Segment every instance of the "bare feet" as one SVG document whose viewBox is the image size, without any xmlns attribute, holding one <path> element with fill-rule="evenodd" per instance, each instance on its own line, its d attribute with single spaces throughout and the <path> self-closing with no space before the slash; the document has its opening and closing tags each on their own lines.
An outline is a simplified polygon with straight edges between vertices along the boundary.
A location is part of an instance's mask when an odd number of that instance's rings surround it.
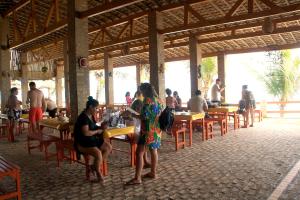
<svg viewBox="0 0 300 200">
<path fill-rule="evenodd" d="M 142 181 L 135 178 L 133 179 L 132 179 L 129 181 L 124 184 L 126 185 L 139 185 L 143 182 Z"/>
<path fill-rule="evenodd" d="M 145 174 L 141 177 L 143 178 L 157 179 L 155 178 L 157 178 L 156 175 L 150 172 Z"/>
</svg>

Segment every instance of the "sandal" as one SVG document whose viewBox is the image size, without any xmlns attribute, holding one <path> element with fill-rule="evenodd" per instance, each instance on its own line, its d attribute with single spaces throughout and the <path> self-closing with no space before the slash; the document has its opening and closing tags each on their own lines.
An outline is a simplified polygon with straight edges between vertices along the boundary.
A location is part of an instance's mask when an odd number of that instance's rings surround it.
<svg viewBox="0 0 300 200">
<path fill-rule="evenodd" d="M 126 185 L 138 185 L 142 184 L 142 181 L 138 181 L 138 180 L 134 178 L 135 179 L 132 179 L 129 181 L 124 184 Z"/>
</svg>

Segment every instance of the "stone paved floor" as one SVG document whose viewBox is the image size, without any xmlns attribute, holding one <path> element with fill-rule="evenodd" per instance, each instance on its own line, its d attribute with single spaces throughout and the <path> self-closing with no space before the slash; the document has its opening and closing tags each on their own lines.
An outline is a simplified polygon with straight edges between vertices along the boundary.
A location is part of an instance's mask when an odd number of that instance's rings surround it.
<svg viewBox="0 0 300 200">
<path fill-rule="evenodd" d="M 110 157 L 109 166 L 109 175 L 105 179 L 105 186 L 85 181 L 85 171 L 83 166 L 78 164 L 70 164 L 65 161 L 60 169 L 57 169 L 55 159 L 45 164 L 41 152 L 33 151 L 31 155 L 27 154 L 24 135 L 18 138 L 20 141 L 16 143 L 9 143 L 5 140 L 0 141 L 0 155 L 18 164 L 22 169 L 22 191 L 23 199 L 54 199 L 150 199 L 234 199 L 238 200 L 245 199 L 267 199 L 272 192 L 293 166 L 300 158 L 300 120 L 289 120 L 279 121 L 272 118 L 256 124 L 254 128 L 242 129 L 231 131 L 224 137 L 219 136 L 218 130 L 214 139 L 204 142 L 200 141 L 199 133 L 193 136 L 194 145 L 175 153 L 173 144 L 165 142 L 159 152 L 159 165 L 158 172 L 159 178 L 155 180 L 145 180 L 141 186 L 124 186 L 124 183 L 134 176 L 134 169 L 129 167 L 127 155 L 117 152 Z M 282 195 L 280 199 L 300 199 L 300 173 Z M 12 188 L 11 180 L 6 179 L 0 183 L 0 188 L 8 189 Z M 114 146 L 128 147 L 120 143 L 114 143 Z"/>
</svg>

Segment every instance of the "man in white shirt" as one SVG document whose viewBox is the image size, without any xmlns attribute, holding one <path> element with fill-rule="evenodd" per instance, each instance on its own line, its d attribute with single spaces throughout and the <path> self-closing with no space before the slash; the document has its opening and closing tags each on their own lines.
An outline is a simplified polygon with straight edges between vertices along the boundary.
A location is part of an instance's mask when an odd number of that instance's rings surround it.
<svg viewBox="0 0 300 200">
<path fill-rule="evenodd" d="M 222 89 L 220 86 L 220 79 L 216 79 L 216 83 L 213 85 L 211 93 L 211 101 L 212 103 L 216 103 L 220 104 L 221 102 L 221 93 L 225 88 L 223 87 Z"/>
<path fill-rule="evenodd" d="M 190 99 L 188 103 L 188 109 L 192 112 L 202 113 L 207 112 L 208 108 L 208 106 L 206 100 L 202 97 L 201 96 L 201 92 L 200 90 L 196 90 L 195 95 L 195 96 Z"/>
</svg>

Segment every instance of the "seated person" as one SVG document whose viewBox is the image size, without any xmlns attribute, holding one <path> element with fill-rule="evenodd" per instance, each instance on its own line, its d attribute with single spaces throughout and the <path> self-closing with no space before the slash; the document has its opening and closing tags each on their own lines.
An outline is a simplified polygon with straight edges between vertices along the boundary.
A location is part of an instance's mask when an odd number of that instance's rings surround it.
<svg viewBox="0 0 300 200">
<path fill-rule="evenodd" d="M 177 101 L 177 105 L 175 105 L 175 111 L 181 111 L 182 109 L 182 101 L 180 97 L 179 96 L 177 91 L 175 91 L 173 92 L 173 96 Z"/>
<path fill-rule="evenodd" d="M 208 111 L 208 106 L 206 100 L 202 97 L 201 96 L 201 92 L 200 90 L 196 90 L 195 92 L 195 96 L 190 99 L 188 103 L 188 110 L 191 110 L 191 112 L 204 113 Z"/>
<path fill-rule="evenodd" d="M 178 103 L 175 97 L 171 96 L 172 95 L 172 91 L 168 88 L 166 90 L 167 97 L 166 98 L 166 106 L 174 110 L 175 110 L 175 108 L 178 104 Z"/>
<path fill-rule="evenodd" d="M 52 100 L 48 98 L 45 98 L 46 106 L 46 112 L 48 112 L 50 117 L 53 118 L 57 117 L 56 116 L 57 111 L 57 107 L 56 103 Z"/>
<path fill-rule="evenodd" d="M 74 145 L 76 150 L 79 154 L 81 153 L 90 155 L 94 157 L 94 163 L 90 166 L 92 171 L 96 173 L 97 177 L 97 182 L 104 182 L 103 176 L 100 170 L 100 165 L 101 167 L 102 160 L 106 160 L 108 156 L 112 149 L 111 145 L 108 142 L 104 141 L 103 134 L 103 130 L 106 128 L 103 124 L 101 127 L 97 126 L 94 117 L 93 117 L 99 104 L 99 102 L 91 97 L 89 97 L 85 109 L 78 117 L 74 127 Z"/>
</svg>

